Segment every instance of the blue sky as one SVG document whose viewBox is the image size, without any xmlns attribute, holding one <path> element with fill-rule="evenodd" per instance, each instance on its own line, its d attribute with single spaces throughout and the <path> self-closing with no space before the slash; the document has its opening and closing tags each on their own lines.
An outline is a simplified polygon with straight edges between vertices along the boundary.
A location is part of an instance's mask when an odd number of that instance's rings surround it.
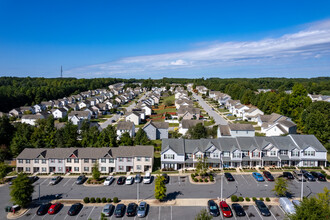
<svg viewBox="0 0 330 220">
<path fill-rule="evenodd" d="M 0 76 L 58 77 L 60 73 L 60 66 L 63 65 L 65 77 L 91 78 L 98 77 L 141 78 L 184 77 L 188 78 L 205 77 L 305 77 L 330 76 L 330 1 L 263 1 L 191 1 L 164 1 L 160 0 L 140 1 L 113 0 L 101 1 L 48 0 L 32 1 L 0 0 Z"/>
</svg>

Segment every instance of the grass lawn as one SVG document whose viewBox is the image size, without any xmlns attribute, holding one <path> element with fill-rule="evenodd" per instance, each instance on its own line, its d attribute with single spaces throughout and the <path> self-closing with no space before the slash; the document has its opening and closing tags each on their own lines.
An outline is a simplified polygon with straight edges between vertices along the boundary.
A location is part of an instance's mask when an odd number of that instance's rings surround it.
<svg viewBox="0 0 330 220">
<path fill-rule="evenodd" d="M 152 144 L 157 144 L 155 145 L 160 146 L 162 144 L 162 140 L 151 140 Z M 156 154 L 157 154 L 158 157 L 161 157 L 160 156 L 160 153 L 157 152 L 157 153 L 153 153 L 155 154 L 154 155 L 156 158 Z M 158 154 L 159 154 L 159 156 L 158 155 Z"/>
<path fill-rule="evenodd" d="M 237 118 L 238 117 L 232 116 L 226 116 L 229 120 L 233 120 Z"/>
<path fill-rule="evenodd" d="M 179 123 L 169 123 L 169 127 L 178 127 L 179 125 Z"/>
<path fill-rule="evenodd" d="M 157 114 L 162 114 L 166 112 L 177 112 L 176 108 L 164 108 L 166 109 L 158 110 L 153 111 Z"/>
<path fill-rule="evenodd" d="M 261 131 L 261 127 L 257 126 L 259 127 L 254 127 L 256 131 Z"/>
<path fill-rule="evenodd" d="M 236 121 L 233 123 L 246 124 L 250 124 L 255 125 L 258 123 L 256 122 L 242 121 Z"/>
<path fill-rule="evenodd" d="M 229 112 L 229 110 L 225 109 L 219 109 L 218 108 L 219 112 L 224 112 L 222 113 Z"/>
<path fill-rule="evenodd" d="M 213 121 L 214 122 L 210 121 L 205 121 L 204 124 L 204 126 L 210 126 L 216 123 Z"/>
<path fill-rule="evenodd" d="M 102 115 L 98 117 L 99 119 L 104 118 L 110 118 L 114 115 Z"/>
<path fill-rule="evenodd" d="M 178 171 L 166 171 L 155 170 L 155 171 L 151 173 L 153 174 L 164 174 L 162 173 L 171 174 L 176 174 L 180 172 Z"/>
</svg>

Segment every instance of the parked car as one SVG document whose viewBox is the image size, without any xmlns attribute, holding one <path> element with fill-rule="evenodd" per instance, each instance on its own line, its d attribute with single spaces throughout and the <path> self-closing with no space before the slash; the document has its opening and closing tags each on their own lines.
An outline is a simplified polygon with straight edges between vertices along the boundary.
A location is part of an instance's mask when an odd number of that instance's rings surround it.
<svg viewBox="0 0 330 220">
<path fill-rule="evenodd" d="M 243 208 L 240 204 L 237 203 L 233 203 L 232 205 L 232 209 L 233 209 L 237 217 L 238 216 L 245 216 L 246 214 Z"/>
<path fill-rule="evenodd" d="M 264 179 L 261 174 L 257 172 L 253 172 L 252 174 L 255 179 L 259 182 L 264 181 Z"/>
<path fill-rule="evenodd" d="M 122 176 L 118 178 L 117 183 L 119 185 L 123 185 L 125 183 L 126 177 Z"/>
<path fill-rule="evenodd" d="M 148 206 L 146 202 L 141 202 L 138 207 L 137 214 L 137 216 L 141 218 L 146 216 L 147 214 L 147 210 Z"/>
<path fill-rule="evenodd" d="M 227 181 L 235 181 L 235 180 L 231 173 L 224 173 L 225 178 L 226 176 Z"/>
<path fill-rule="evenodd" d="M 291 172 L 283 172 L 283 175 L 282 176 L 290 180 L 293 179 L 294 179 L 294 177 Z"/>
<path fill-rule="evenodd" d="M 134 177 L 132 176 L 128 176 L 126 179 L 125 183 L 126 185 L 130 185 L 133 184 L 134 180 Z"/>
<path fill-rule="evenodd" d="M 102 212 L 106 217 L 111 216 L 112 210 L 113 212 L 114 206 L 111 204 L 107 204 L 103 207 Z"/>
<path fill-rule="evenodd" d="M 315 181 L 315 179 L 313 175 L 308 172 L 304 172 L 306 173 L 303 173 L 304 177 L 305 178 L 309 181 Z"/>
<path fill-rule="evenodd" d="M 143 178 L 143 183 L 146 184 L 150 184 L 151 182 L 151 173 L 150 172 L 146 172 L 145 176 Z"/>
<path fill-rule="evenodd" d="M 209 214 L 215 217 L 219 215 L 220 213 L 218 205 L 212 200 L 209 200 L 208 203 L 208 210 Z"/>
<path fill-rule="evenodd" d="M 129 216 L 135 216 L 137 211 L 137 207 L 138 207 L 136 203 L 129 203 L 127 207 L 126 215 Z"/>
<path fill-rule="evenodd" d="M 136 183 L 140 183 L 142 179 L 141 174 L 136 174 L 135 178 L 134 179 L 135 184 Z"/>
<path fill-rule="evenodd" d="M 50 181 L 49 184 L 52 185 L 54 185 L 58 183 L 61 179 L 61 177 L 59 176 L 55 176 L 57 177 L 53 177 Z"/>
<path fill-rule="evenodd" d="M 279 201 L 280 205 L 281 208 L 288 214 L 295 214 L 295 208 L 292 202 L 286 197 L 280 197 Z"/>
<path fill-rule="evenodd" d="M 272 175 L 269 171 L 264 171 L 263 174 L 268 181 L 274 181 L 274 177 Z"/>
<path fill-rule="evenodd" d="M 17 177 L 18 176 L 15 176 L 11 178 L 9 182 L 9 185 L 12 185 L 14 181 Z"/>
<path fill-rule="evenodd" d="M 228 204 L 224 201 L 221 201 L 219 204 L 220 209 L 222 212 L 223 216 L 228 218 L 232 217 L 232 213 L 231 209 Z"/>
<path fill-rule="evenodd" d="M 104 184 L 105 185 L 109 185 L 114 181 L 114 177 L 113 176 L 109 176 L 105 179 Z"/>
<path fill-rule="evenodd" d="M 255 203 L 261 214 L 261 215 L 266 216 L 270 216 L 271 214 L 269 210 L 265 204 L 260 200 L 256 200 Z"/>
<path fill-rule="evenodd" d="M 71 216 L 77 215 L 79 213 L 83 206 L 81 203 L 76 203 L 72 205 L 68 211 L 68 215 Z"/>
<path fill-rule="evenodd" d="M 311 175 L 312 175 L 317 179 L 320 181 L 326 181 L 326 178 L 322 173 L 313 171 L 309 173 L 311 173 Z"/>
<path fill-rule="evenodd" d="M 305 180 L 307 179 L 303 178 L 303 173 L 302 175 L 301 171 L 293 171 L 293 175 L 298 181 L 302 181 L 302 179 L 305 183 L 307 181 Z"/>
<path fill-rule="evenodd" d="M 292 200 L 293 205 L 295 206 L 299 206 L 301 203 L 301 201 L 297 200 Z"/>
<path fill-rule="evenodd" d="M 112 123 L 115 123 L 117 121 L 115 120 L 111 120 Z"/>
<path fill-rule="evenodd" d="M 165 173 L 162 174 L 162 175 L 164 178 L 164 183 L 167 184 L 169 183 L 169 176 Z"/>
<path fill-rule="evenodd" d="M 77 178 L 76 183 L 76 184 L 80 185 L 78 184 L 83 184 L 86 179 L 86 176 L 85 175 L 81 175 Z"/>
<path fill-rule="evenodd" d="M 51 203 L 45 203 L 47 204 L 42 204 L 38 209 L 36 213 L 38 216 L 43 215 L 45 215 L 48 211 L 51 205 Z"/>
<path fill-rule="evenodd" d="M 55 203 L 51 205 L 48 211 L 48 214 L 53 215 L 51 214 L 56 214 L 59 210 L 61 207 L 61 203 Z"/>
<path fill-rule="evenodd" d="M 31 176 L 27 178 L 29 178 L 29 179 L 32 183 L 36 182 L 39 178 L 38 176 Z"/>
<path fill-rule="evenodd" d="M 114 212 L 115 216 L 115 217 L 119 218 L 117 217 L 123 217 L 125 213 L 126 206 L 123 204 L 118 204 L 116 207 Z"/>
</svg>

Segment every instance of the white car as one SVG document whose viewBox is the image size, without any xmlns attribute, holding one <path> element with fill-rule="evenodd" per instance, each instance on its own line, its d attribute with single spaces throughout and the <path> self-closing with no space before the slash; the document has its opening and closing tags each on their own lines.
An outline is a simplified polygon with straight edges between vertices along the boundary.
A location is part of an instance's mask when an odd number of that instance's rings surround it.
<svg viewBox="0 0 330 220">
<path fill-rule="evenodd" d="M 128 176 L 126 179 L 126 180 L 125 184 L 128 185 L 129 185 L 133 184 L 134 180 L 133 176 Z"/>
<path fill-rule="evenodd" d="M 109 185 L 114 181 L 114 177 L 113 176 L 109 176 L 105 179 L 104 184 L 105 185 Z"/>
<path fill-rule="evenodd" d="M 143 183 L 146 184 L 150 184 L 151 182 L 151 176 L 150 172 L 147 172 L 143 178 Z"/>
</svg>

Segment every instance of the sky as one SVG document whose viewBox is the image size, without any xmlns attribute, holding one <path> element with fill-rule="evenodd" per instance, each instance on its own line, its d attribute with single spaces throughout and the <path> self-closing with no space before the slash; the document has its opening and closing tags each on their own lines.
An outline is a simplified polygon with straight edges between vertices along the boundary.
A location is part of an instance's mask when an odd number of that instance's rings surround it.
<svg viewBox="0 0 330 220">
<path fill-rule="evenodd" d="M 191 0 L 131 0 L 80 1 L 72 0 L 20 0 L 0 0 L 0 76 L 37 77 L 59 77 L 61 66 L 63 66 L 63 77 L 89 78 L 104 77 L 129 78 L 160 78 L 167 77 L 184 78 L 217 77 L 221 78 L 288 77 L 288 78 L 330 76 L 330 0 L 309 1 L 301 0 L 254 1 L 236 0 L 195 1 Z"/>
</svg>

